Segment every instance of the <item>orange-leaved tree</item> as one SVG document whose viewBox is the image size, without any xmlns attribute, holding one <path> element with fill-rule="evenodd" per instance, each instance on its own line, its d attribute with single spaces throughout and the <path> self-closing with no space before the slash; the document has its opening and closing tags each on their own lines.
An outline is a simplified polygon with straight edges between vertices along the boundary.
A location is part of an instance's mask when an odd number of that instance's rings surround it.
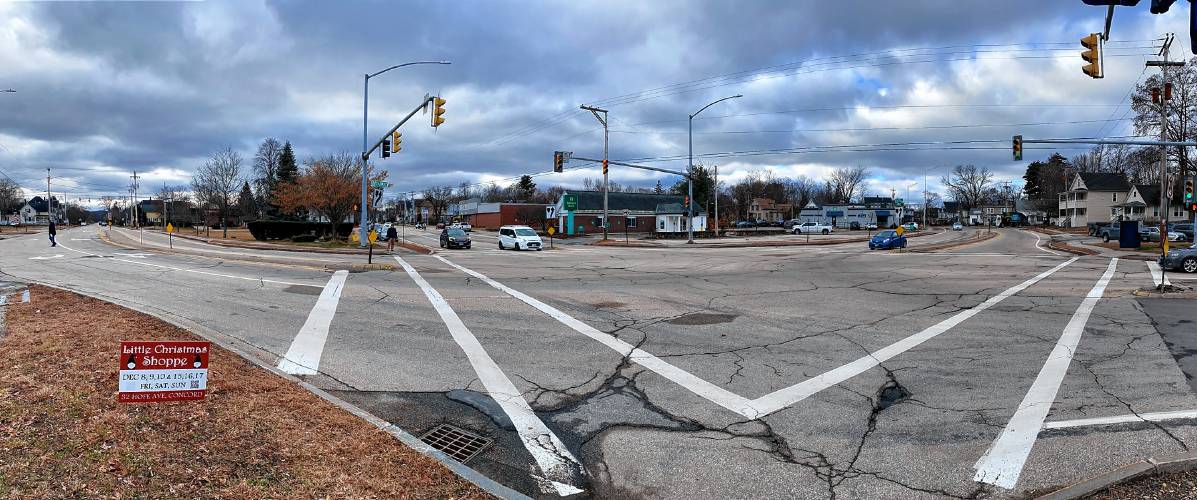
<svg viewBox="0 0 1197 500">
<path fill-rule="evenodd" d="M 302 173 L 292 182 L 281 184 L 276 195 L 277 201 L 282 209 L 289 212 L 302 209 L 306 209 L 317 214 L 331 225 L 331 234 L 336 235 L 336 225 L 352 215 L 354 207 L 360 200 L 360 181 L 358 161 L 353 154 L 344 152 L 310 159 L 304 162 Z"/>
</svg>

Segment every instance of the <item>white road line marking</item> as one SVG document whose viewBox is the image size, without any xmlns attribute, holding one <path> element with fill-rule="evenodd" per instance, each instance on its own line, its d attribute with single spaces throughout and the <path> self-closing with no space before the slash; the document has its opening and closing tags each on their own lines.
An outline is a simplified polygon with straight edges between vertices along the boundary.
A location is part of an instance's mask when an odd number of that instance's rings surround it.
<svg viewBox="0 0 1197 500">
<path fill-rule="evenodd" d="M 595 340 L 694 393 L 720 406 L 751 419 L 759 418 L 785 408 L 870 369 L 939 335 L 976 314 L 995 305 L 1079 259 L 1074 257 L 975 306 L 922 331 L 845 365 L 803 382 L 774 392 L 753 400 L 740 396 L 696 376 L 610 335 L 600 331 L 553 307 L 477 272 L 451 262 L 439 255 L 433 257 L 502 291 L 545 313 L 574 330 Z"/>
<path fill-rule="evenodd" d="M 323 350 L 326 343 L 330 324 L 335 315 L 341 294 L 348 274 L 347 270 L 339 270 L 334 273 L 324 288 L 287 352 L 277 365 L 278 369 L 284 372 L 297 375 L 310 375 L 317 374 Z"/>
<path fill-rule="evenodd" d="M 65 256 L 62 254 L 53 254 L 55 255 L 29 257 L 30 260 L 46 260 L 50 259 L 61 258 Z"/>
<path fill-rule="evenodd" d="M 1135 414 L 1060 421 L 1043 423 L 1043 430 L 1060 429 L 1090 426 L 1111 425 L 1115 424 L 1141 422 L 1155 422 L 1184 419 L 1197 419 L 1197 410 L 1176 411 Z"/>
<path fill-rule="evenodd" d="M 1027 393 L 1005 428 L 988 450 L 975 465 L 976 473 L 973 480 L 1011 489 L 1016 486 L 1021 472 L 1054 401 L 1060 386 L 1065 376 L 1090 315 L 1116 270 L 1118 259 L 1113 258 L 1102 276 L 1078 307 Z"/>
<path fill-rule="evenodd" d="M 1165 285 L 1171 285 L 1170 281 L 1164 274 L 1158 263 L 1151 261 L 1147 261 L 1146 264 L 1153 280 L 1154 286 L 1159 287 L 1162 280 Z"/>
<path fill-rule="evenodd" d="M 1002 292 L 971 308 L 960 312 L 911 336 L 905 338 L 851 362 L 795 385 L 774 392 L 754 400 L 753 404 L 765 414 L 774 412 L 803 400 L 819 392 L 856 376 L 947 331 L 960 323 L 1016 294 L 1076 261 L 1079 257 L 1074 257 L 1060 264 Z"/>
<path fill-rule="evenodd" d="M 1040 246 L 1041 238 L 1038 232 L 1031 232 L 1036 238 L 1035 247 L 1040 250 L 1046 252 L 1051 253 L 1049 254 L 1060 256 L 1061 254 L 1057 252 Z"/>
<path fill-rule="evenodd" d="M 511 420 L 526 448 L 533 457 L 553 489 L 560 496 L 572 495 L 584 491 L 572 485 L 575 476 L 584 474 L 584 469 L 564 444 L 537 416 L 520 392 L 490 356 L 444 298 L 409 264 L 399 256 L 393 256 L 424 293 L 445 324 L 455 342 L 461 347 L 489 395 L 498 403 Z M 548 492 L 548 483 L 540 486 Z"/>
<path fill-rule="evenodd" d="M 167 269 L 176 271 L 200 274 L 211 276 L 267 283 L 295 286 L 302 286 L 323 288 L 325 285 L 318 285 L 260 278 L 230 275 L 199 270 L 197 269 L 189 269 L 163 265 L 124 259 L 73 249 L 59 243 L 59 246 L 67 250 L 86 255 L 101 257 L 105 257 L 111 260 L 140 265 Z"/>
<path fill-rule="evenodd" d="M 720 406 L 751 419 L 762 416 L 749 400 L 698 377 L 634 346 L 597 329 L 553 307 L 523 293 L 506 286 L 482 274 L 453 263 L 438 255 L 432 256 L 463 272 L 479 279 L 493 287 L 510 295 L 541 311 L 565 325 L 582 334 L 605 345 L 640 365 L 659 374 L 669 380 Z"/>
</svg>

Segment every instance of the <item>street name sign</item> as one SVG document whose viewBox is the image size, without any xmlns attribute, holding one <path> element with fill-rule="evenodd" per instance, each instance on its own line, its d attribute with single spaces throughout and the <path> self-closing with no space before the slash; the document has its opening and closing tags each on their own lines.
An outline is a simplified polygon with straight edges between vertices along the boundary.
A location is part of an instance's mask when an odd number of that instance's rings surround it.
<svg viewBox="0 0 1197 500">
<path fill-rule="evenodd" d="M 135 403 L 203 400 L 206 394 L 210 347 L 210 342 L 192 341 L 122 341 L 120 345 L 119 362 L 118 403 Z"/>
</svg>

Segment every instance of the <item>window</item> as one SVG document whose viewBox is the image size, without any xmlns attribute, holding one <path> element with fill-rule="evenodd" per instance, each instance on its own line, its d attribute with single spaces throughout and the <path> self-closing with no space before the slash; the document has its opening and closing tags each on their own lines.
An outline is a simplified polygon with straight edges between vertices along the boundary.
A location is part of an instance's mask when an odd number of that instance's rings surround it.
<svg viewBox="0 0 1197 500">
<path fill-rule="evenodd" d="M 602 227 L 604 226 L 603 222 L 603 218 L 602 216 L 598 216 L 594 218 L 593 225 L 596 227 Z"/>
<path fill-rule="evenodd" d="M 1112 202 L 1117 202 L 1117 193 L 1112 193 Z"/>
<path fill-rule="evenodd" d="M 638 226 L 638 222 L 636 217 L 626 217 L 626 227 L 630 228 L 634 228 Z"/>
<path fill-rule="evenodd" d="M 1153 216 L 1159 217 L 1159 208 L 1158 206 L 1154 206 L 1153 209 Z"/>
<path fill-rule="evenodd" d="M 1111 215 L 1117 215 L 1119 211 L 1119 209 L 1117 208 L 1113 208 L 1113 207 L 1110 209 Z"/>
<path fill-rule="evenodd" d="M 662 231 L 664 231 L 666 227 L 666 223 L 664 219 L 659 219 L 658 222 L 658 229 Z"/>
<path fill-rule="evenodd" d="M 1062 209 L 1060 210 L 1059 211 L 1059 216 L 1063 217 L 1067 216 L 1067 210 L 1063 209 Z"/>
</svg>

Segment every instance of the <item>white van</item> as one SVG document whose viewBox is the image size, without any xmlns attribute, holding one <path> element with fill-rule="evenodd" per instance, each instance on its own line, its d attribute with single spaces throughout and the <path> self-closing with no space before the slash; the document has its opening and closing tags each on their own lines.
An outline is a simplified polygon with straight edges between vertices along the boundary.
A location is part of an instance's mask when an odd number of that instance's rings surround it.
<svg viewBox="0 0 1197 500">
<path fill-rule="evenodd" d="M 507 226 L 502 226 L 499 231 L 499 249 L 513 248 L 517 250 L 527 249 L 542 250 L 543 245 L 541 239 L 534 230 L 527 226 L 519 225 L 509 225 Z"/>
</svg>

